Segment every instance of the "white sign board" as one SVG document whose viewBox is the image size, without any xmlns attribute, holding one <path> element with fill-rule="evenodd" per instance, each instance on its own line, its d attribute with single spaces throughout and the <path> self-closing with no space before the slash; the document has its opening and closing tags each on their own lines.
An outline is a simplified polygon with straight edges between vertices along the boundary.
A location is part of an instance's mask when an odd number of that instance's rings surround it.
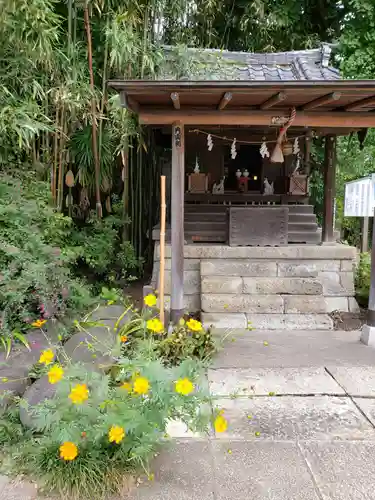
<svg viewBox="0 0 375 500">
<path fill-rule="evenodd" d="M 345 193 L 344 216 L 351 217 L 371 217 L 374 215 L 375 199 L 375 176 L 374 174 L 367 177 L 352 181 L 345 184 Z"/>
</svg>

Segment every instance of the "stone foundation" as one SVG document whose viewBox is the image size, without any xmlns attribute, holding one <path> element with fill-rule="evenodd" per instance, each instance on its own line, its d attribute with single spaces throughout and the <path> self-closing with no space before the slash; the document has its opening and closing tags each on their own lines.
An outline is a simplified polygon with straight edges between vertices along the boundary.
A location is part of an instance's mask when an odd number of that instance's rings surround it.
<svg viewBox="0 0 375 500">
<path fill-rule="evenodd" d="M 357 249 L 344 245 L 337 244 L 330 246 L 314 246 L 300 245 L 281 247 L 232 247 L 221 245 L 186 245 L 184 250 L 185 264 L 184 276 L 185 306 L 188 312 L 202 311 L 202 319 L 205 324 L 225 328 L 245 328 L 249 322 L 258 329 L 330 329 L 334 326 L 328 314 L 336 310 L 354 312 L 358 307 L 354 298 L 354 265 Z M 170 288 L 171 248 L 169 244 L 166 248 L 165 275 L 165 291 L 167 308 L 170 300 Z M 157 289 L 159 262 L 159 246 L 156 246 L 153 276 L 151 286 Z"/>
</svg>

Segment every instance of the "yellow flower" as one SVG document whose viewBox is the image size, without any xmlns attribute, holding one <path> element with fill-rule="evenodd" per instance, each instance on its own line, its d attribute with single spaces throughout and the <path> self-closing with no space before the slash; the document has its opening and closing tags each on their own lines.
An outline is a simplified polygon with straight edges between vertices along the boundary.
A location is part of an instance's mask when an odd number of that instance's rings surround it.
<svg viewBox="0 0 375 500">
<path fill-rule="evenodd" d="M 78 384 L 74 386 L 69 395 L 69 397 L 74 404 L 81 404 L 88 399 L 89 395 L 89 392 L 87 388 L 86 384 Z"/>
<path fill-rule="evenodd" d="M 153 294 L 148 294 L 148 295 L 144 297 L 144 302 L 146 306 L 150 307 L 154 307 L 157 303 L 157 299 L 155 295 Z"/>
<path fill-rule="evenodd" d="M 200 331 L 202 330 L 202 326 L 201 322 L 198 321 L 193 319 L 194 318 L 190 318 L 187 322 L 186 324 L 189 329 L 193 331 Z"/>
<path fill-rule="evenodd" d="M 131 392 L 132 388 L 132 386 L 130 382 L 125 381 L 120 387 L 120 388 L 125 390 L 129 393 Z"/>
<path fill-rule="evenodd" d="M 264 346 L 268 346 L 270 344 L 266 341 L 264 341 L 263 344 Z"/>
<path fill-rule="evenodd" d="M 228 427 L 227 421 L 223 416 L 219 414 L 216 418 L 214 422 L 214 427 L 216 432 L 219 433 L 225 432 L 227 429 L 227 425 Z"/>
<path fill-rule="evenodd" d="M 47 350 L 42 351 L 39 359 L 39 363 L 44 364 L 47 366 L 48 365 L 52 363 L 54 358 L 54 353 L 51 349 L 47 349 Z"/>
<path fill-rule="evenodd" d="M 128 338 L 126 335 L 122 335 L 120 338 L 120 340 L 122 343 L 126 343 L 128 339 Z"/>
<path fill-rule="evenodd" d="M 56 364 L 52 366 L 48 373 L 48 379 L 50 384 L 55 384 L 61 380 L 63 376 L 64 372 L 63 368 L 57 364 Z"/>
<path fill-rule="evenodd" d="M 78 449 L 76 445 L 74 443 L 70 442 L 64 442 L 60 447 L 59 449 L 61 458 L 67 461 L 71 461 L 75 459 L 77 457 L 78 453 Z"/>
<path fill-rule="evenodd" d="M 7 377 L 3 377 L 1 380 L 3 383 L 8 382 L 8 378 Z"/>
<path fill-rule="evenodd" d="M 164 328 L 164 326 L 162 322 L 157 318 L 155 318 L 147 321 L 147 329 L 148 329 L 156 333 L 160 333 L 163 332 Z"/>
<path fill-rule="evenodd" d="M 184 379 L 180 379 L 175 382 L 175 389 L 177 393 L 181 394 L 186 396 L 190 394 L 194 391 L 194 386 L 192 382 L 187 378 L 182 378 Z"/>
<path fill-rule="evenodd" d="M 108 435 L 109 437 L 109 441 L 118 444 L 123 440 L 125 436 L 125 432 L 123 428 L 119 426 L 113 425 L 110 430 Z"/>
<path fill-rule="evenodd" d="M 37 328 L 41 328 L 47 321 L 48 320 L 39 319 L 37 320 L 31 324 L 33 327 Z"/>
<path fill-rule="evenodd" d="M 134 381 L 133 389 L 135 393 L 140 394 L 147 394 L 149 391 L 150 385 L 148 380 L 144 377 L 137 377 Z"/>
</svg>

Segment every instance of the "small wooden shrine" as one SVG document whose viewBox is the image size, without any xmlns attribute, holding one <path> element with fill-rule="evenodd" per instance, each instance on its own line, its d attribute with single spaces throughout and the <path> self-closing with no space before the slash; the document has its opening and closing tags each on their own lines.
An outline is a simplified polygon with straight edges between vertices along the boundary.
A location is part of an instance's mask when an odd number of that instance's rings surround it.
<svg viewBox="0 0 375 500">
<path fill-rule="evenodd" d="M 139 121 L 171 137 L 171 216 L 172 274 L 171 313 L 177 318 L 183 311 L 183 285 L 184 243 L 205 242 L 212 244 L 218 242 L 236 246 L 249 245 L 325 244 L 334 242 L 334 214 L 336 137 L 355 132 L 363 139 L 367 128 L 375 126 L 375 81 L 341 80 L 337 70 L 329 66 L 331 48 L 325 44 L 320 49 L 270 54 L 255 54 L 189 49 L 192 56 L 208 59 L 204 70 L 176 76 L 168 75 L 163 80 L 147 81 L 112 80 L 109 85 L 120 93 L 123 105 L 139 115 Z M 314 218 L 301 227 L 300 217 L 309 201 L 308 181 L 310 173 L 311 142 L 316 137 L 325 137 L 324 186 L 324 220 L 321 234 Z"/>
</svg>

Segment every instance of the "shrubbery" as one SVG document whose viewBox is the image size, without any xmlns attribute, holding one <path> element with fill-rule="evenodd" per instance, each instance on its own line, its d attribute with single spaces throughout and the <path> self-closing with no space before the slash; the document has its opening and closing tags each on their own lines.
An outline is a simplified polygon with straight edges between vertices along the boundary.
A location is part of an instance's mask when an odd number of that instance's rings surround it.
<svg viewBox="0 0 375 500">
<path fill-rule="evenodd" d="M 356 269 L 355 280 L 356 299 L 361 307 L 367 307 L 368 305 L 370 286 L 371 262 L 371 257 L 369 253 L 363 253 L 360 255 L 360 259 Z"/>
<path fill-rule="evenodd" d="M 129 476 L 143 472 L 152 478 L 149 461 L 158 449 L 168 438 L 168 424 L 172 421 L 182 421 L 190 431 L 205 433 L 213 426 L 216 432 L 224 432 L 228 424 L 221 412 L 212 408 L 212 401 L 204 378 L 205 362 L 214 353 L 211 333 L 202 328 L 201 322 L 188 318 L 168 334 L 160 323 L 155 309 L 147 308 L 143 314 L 135 313 L 129 305 L 109 329 L 111 335 L 98 338 L 90 335 L 90 328 L 102 326 L 100 322 L 92 322 L 88 316 L 83 322 L 76 322 L 76 326 L 87 333 L 87 349 L 94 353 L 96 342 L 100 342 L 107 363 L 94 367 L 74 362 L 68 356 L 61 342 L 41 352 L 36 370 L 55 391 L 54 396 L 28 409 L 26 401 L 16 401 L 0 422 L 0 440 L 8 457 L 7 463 L 13 472 L 22 472 L 35 478 L 44 490 L 58 492 L 62 498 L 107 498 L 112 493 L 118 493 Z M 31 418 L 32 429 L 25 429 L 16 417 L 19 406 L 27 409 Z M 116 292 L 104 290 L 109 303 L 116 301 Z M 150 294 L 145 300 L 146 304 L 155 304 L 156 298 Z M 104 338 L 109 339 L 108 344 L 104 345 Z"/>
<path fill-rule="evenodd" d="M 116 212 L 100 222 L 93 216 L 85 226 L 78 229 L 72 219 L 54 211 L 49 204 L 47 183 L 36 180 L 36 173 L 32 171 L 19 171 L 16 176 L 12 168 L 12 175 L 2 172 L 0 178 L 0 341 L 5 349 L 9 350 L 12 338 L 16 337 L 23 340 L 23 335 L 34 320 L 51 318 L 85 310 L 92 302 L 92 292 L 98 293 L 97 283 L 110 282 L 119 278 L 126 279 L 140 272 L 140 264 L 129 242 L 121 243 L 120 234 L 122 219 Z M 87 280 L 88 268 L 91 274 Z"/>
</svg>

